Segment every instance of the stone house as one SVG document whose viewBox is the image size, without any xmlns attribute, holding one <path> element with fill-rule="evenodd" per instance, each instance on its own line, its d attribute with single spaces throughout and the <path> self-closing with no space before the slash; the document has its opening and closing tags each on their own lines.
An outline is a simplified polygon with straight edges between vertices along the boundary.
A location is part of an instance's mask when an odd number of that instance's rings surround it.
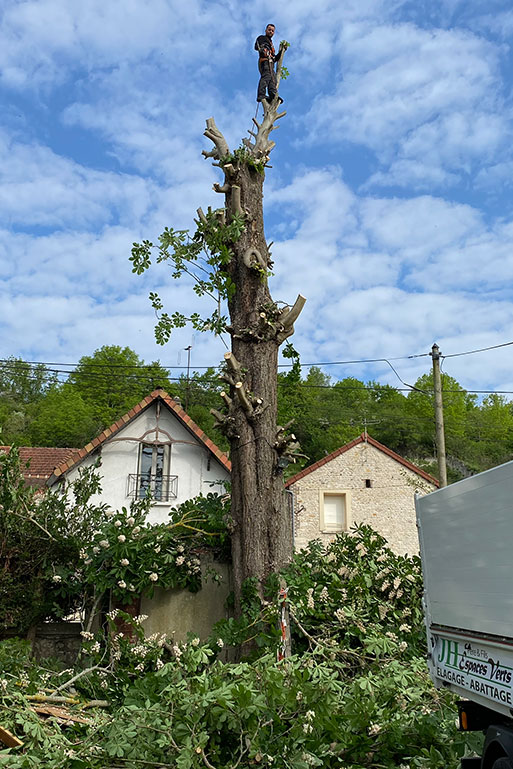
<svg viewBox="0 0 513 769">
<path fill-rule="evenodd" d="M 149 522 L 154 523 L 166 522 L 169 509 L 193 497 L 213 491 L 223 492 L 223 482 L 229 479 L 231 466 L 227 457 L 207 436 L 168 393 L 161 389 L 157 389 L 81 449 L 30 447 L 20 448 L 20 457 L 24 463 L 30 460 L 30 465 L 25 472 L 25 479 L 31 485 L 41 487 L 54 487 L 64 481 L 72 481 L 78 476 L 79 470 L 101 460 L 99 471 L 103 492 L 90 500 L 94 503 L 106 503 L 114 510 L 128 506 L 132 500 L 144 498 L 149 490 L 154 500 L 149 515 Z"/>
<path fill-rule="evenodd" d="M 320 539 L 325 543 L 332 541 L 338 532 L 349 531 L 354 524 L 368 524 L 385 537 L 395 553 L 412 555 L 418 553 L 418 542 L 414 501 L 415 493 L 425 494 L 438 488 L 438 480 L 366 434 L 362 435 L 291 477 L 285 485 L 292 492 L 294 507 L 294 537 L 296 548 L 302 548 L 311 540 Z"/>
</svg>

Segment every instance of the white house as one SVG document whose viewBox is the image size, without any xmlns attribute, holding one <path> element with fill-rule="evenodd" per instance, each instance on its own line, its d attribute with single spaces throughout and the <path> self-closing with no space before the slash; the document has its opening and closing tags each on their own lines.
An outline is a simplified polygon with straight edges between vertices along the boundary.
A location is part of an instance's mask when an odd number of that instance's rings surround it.
<svg viewBox="0 0 513 769">
<path fill-rule="evenodd" d="M 295 546 L 299 549 L 315 538 L 328 543 L 340 532 L 349 531 L 353 524 L 368 524 L 386 538 L 390 547 L 399 554 L 417 554 L 418 548 L 414 496 L 416 492 L 425 494 L 438 488 L 438 480 L 368 435 L 363 434 L 290 478 L 285 486 L 293 493 L 294 503 Z"/>
<path fill-rule="evenodd" d="M 92 465 L 101 457 L 102 494 L 92 498 L 92 502 L 106 502 L 113 510 L 129 505 L 132 499 L 144 499 L 149 489 L 154 500 L 149 517 L 151 523 L 166 521 L 169 508 L 194 497 L 212 491 L 223 492 L 223 482 L 229 479 L 231 465 L 227 457 L 206 435 L 167 392 L 158 388 L 83 448 L 72 452 L 47 475 L 46 485 L 52 487 L 64 480 L 73 481 L 78 475 L 79 469 Z"/>
</svg>

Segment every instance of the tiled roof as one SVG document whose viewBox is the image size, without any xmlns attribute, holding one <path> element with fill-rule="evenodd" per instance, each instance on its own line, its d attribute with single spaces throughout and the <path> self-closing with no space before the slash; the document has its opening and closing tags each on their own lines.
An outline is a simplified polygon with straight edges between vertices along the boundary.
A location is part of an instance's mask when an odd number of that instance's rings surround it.
<svg viewBox="0 0 513 769">
<path fill-rule="evenodd" d="M 428 473 L 402 457 L 367 434 L 363 433 L 361 435 L 310 466 L 304 469 L 289 479 L 286 483 L 287 488 L 307 475 L 359 444 L 365 442 L 386 454 L 390 457 L 437 487 L 439 486 L 439 481 Z"/>
<path fill-rule="evenodd" d="M 19 452 L 24 478 L 28 485 L 37 487 L 44 486 L 47 480 L 53 473 L 57 466 L 71 458 L 78 449 L 70 448 L 30 447 L 20 447 Z M 0 446 L 0 453 L 8 452 L 11 447 L 7 446 Z M 29 461 L 29 468 L 25 467 Z"/>
<path fill-rule="evenodd" d="M 66 473 L 84 459 L 91 454 L 107 441 L 114 436 L 153 403 L 160 400 L 174 413 L 179 420 L 220 463 L 227 471 L 231 472 L 231 463 L 226 454 L 219 449 L 187 414 L 184 410 L 165 390 L 158 388 L 142 400 L 112 425 L 101 433 L 83 448 L 75 451 L 72 457 L 68 457 L 57 466 L 49 480 L 50 483 Z"/>
</svg>

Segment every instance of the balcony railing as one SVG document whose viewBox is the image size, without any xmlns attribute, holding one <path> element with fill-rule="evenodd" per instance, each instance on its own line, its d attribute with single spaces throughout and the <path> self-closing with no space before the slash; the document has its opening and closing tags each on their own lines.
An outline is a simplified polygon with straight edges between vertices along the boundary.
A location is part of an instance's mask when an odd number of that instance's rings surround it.
<svg viewBox="0 0 513 769">
<path fill-rule="evenodd" d="M 174 475 L 165 475 L 159 476 L 144 474 L 134 474 L 128 474 L 127 485 L 127 496 L 136 499 L 143 499 L 149 495 L 156 501 L 162 502 L 166 502 L 177 498 L 178 476 Z"/>
</svg>

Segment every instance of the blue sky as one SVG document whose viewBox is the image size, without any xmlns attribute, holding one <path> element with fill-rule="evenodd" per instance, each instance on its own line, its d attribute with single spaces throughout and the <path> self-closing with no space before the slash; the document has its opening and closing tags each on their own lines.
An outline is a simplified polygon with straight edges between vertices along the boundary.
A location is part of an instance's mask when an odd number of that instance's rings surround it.
<svg viewBox="0 0 513 769">
<path fill-rule="evenodd" d="M 163 349 L 155 344 L 148 291 L 158 289 L 169 311 L 199 309 L 188 286 L 175 284 L 163 267 L 141 278 L 132 275 L 128 260 L 132 241 L 156 238 L 165 226 L 190 228 L 197 206 L 220 205 L 221 197 L 211 190 L 220 173 L 200 155 L 210 144 L 202 135 L 207 117 L 213 116 L 233 149 L 252 125 L 258 76 L 253 41 L 270 20 L 276 24 L 276 39 L 291 42 L 285 62 L 291 74 L 280 88 L 287 112 L 280 125 L 265 185 L 266 236 L 274 242 L 275 275 L 270 286 L 275 299 L 292 302 L 299 292 L 308 298 L 293 339 L 304 363 L 398 357 L 428 352 L 436 340 L 445 355 L 513 341 L 513 120 L 511 92 L 513 11 L 507 0 L 439 0 L 404 2 L 397 0 L 295 0 L 290 3 L 176 0 L 83 0 L 3 0 L 1 12 L 0 81 L 0 358 L 15 355 L 30 360 L 72 363 L 104 344 L 129 345 L 146 360 L 159 358 L 165 366 L 187 362 L 183 348 L 193 342 L 192 366 L 217 365 L 225 348 L 217 339 L 179 331 Z M 513 390 L 510 347 L 445 361 L 445 370 L 470 389 Z M 329 367 L 334 377 L 353 376 L 401 385 L 386 363 Z M 429 358 L 396 361 L 400 376 L 409 383 L 427 370 Z"/>
</svg>

